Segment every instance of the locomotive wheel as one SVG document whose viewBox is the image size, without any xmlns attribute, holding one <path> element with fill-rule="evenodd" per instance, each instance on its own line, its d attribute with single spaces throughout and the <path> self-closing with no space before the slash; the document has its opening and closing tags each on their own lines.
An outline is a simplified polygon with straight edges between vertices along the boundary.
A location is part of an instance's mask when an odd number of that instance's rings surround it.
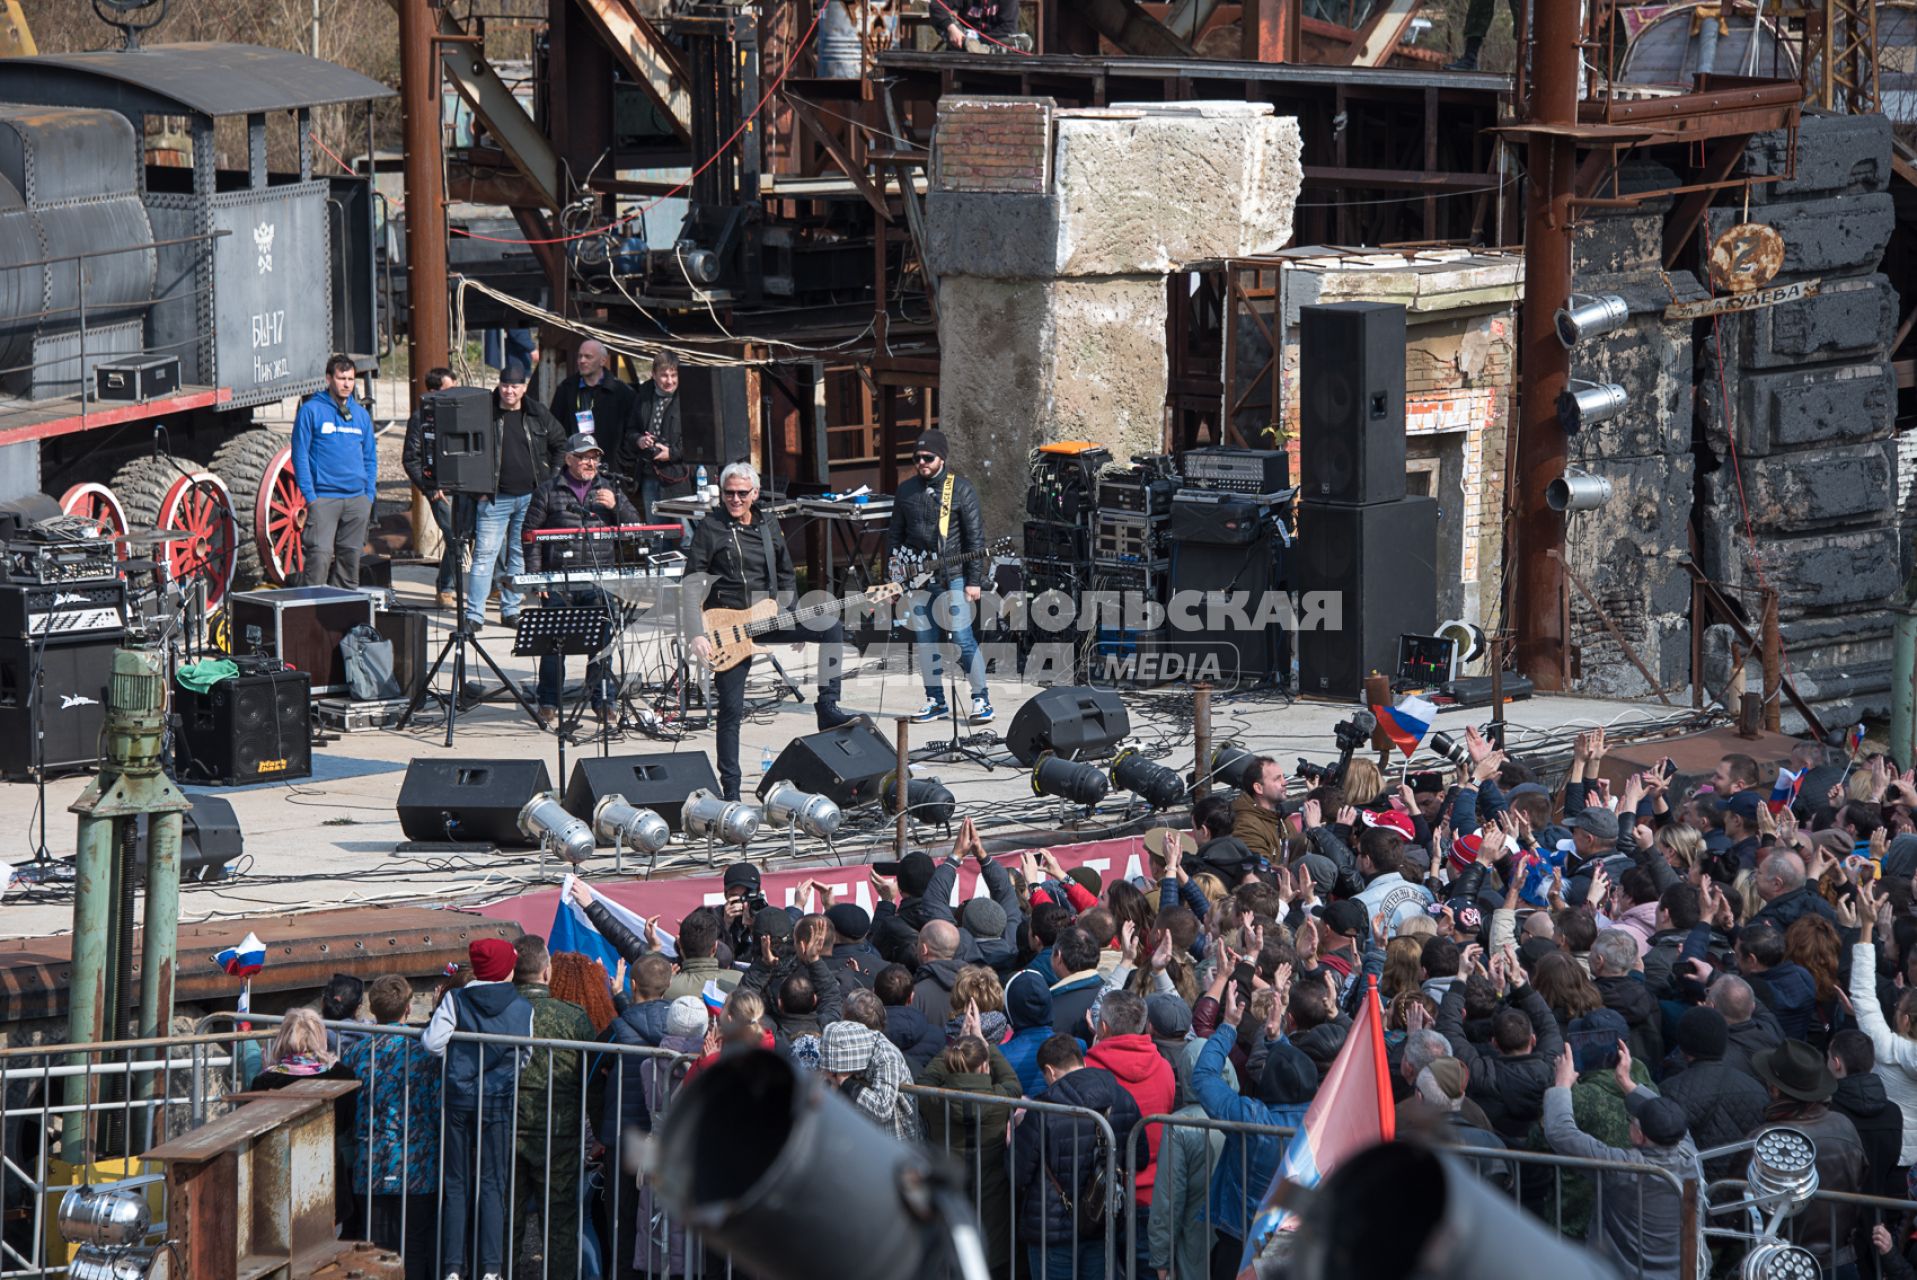
<svg viewBox="0 0 1917 1280">
<path fill-rule="evenodd" d="M 127 463 L 115 477 L 112 487 L 122 498 L 127 518 L 135 528 L 152 527 L 186 533 L 190 537 L 156 547 L 155 554 L 174 581 L 206 580 L 208 607 L 223 599 L 234 579 L 238 539 L 230 495 L 218 476 L 183 459 L 141 458 Z"/>
<path fill-rule="evenodd" d="M 114 491 L 106 485 L 94 481 L 72 485 L 59 500 L 62 513 L 83 518 L 91 522 L 106 535 L 123 535 L 127 529 L 126 514 Z M 120 542 L 116 547 L 116 558 L 125 559 L 127 554 L 126 544 Z"/>
<path fill-rule="evenodd" d="M 231 437 L 213 455 L 210 469 L 221 477 L 235 496 L 235 515 L 240 525 L 235 579 L 242 588 L 263 584 L 282 586 L 299 582 L 303 567 L 302 535 L 307 505 L 295 482 L 288 438 L 271 428 L 255 428 Z"/>
</svg>

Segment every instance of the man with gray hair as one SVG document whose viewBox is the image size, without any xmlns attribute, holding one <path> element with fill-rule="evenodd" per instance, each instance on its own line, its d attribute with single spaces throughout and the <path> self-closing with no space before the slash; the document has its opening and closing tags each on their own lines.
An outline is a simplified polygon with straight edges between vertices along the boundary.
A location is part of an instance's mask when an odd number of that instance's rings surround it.
<svg viewBox="0 0 1917 1280">
<path fill-rule="evenodd" d="M 1776 1047 L 1784 1038 L 1781 1028 L 1772 1012 L 1757 1002 L 1751 986 L 1741 977 L 1726 975 L 1711 983 L 1705 1002 L 1721 1014 L 1728 1025 L 1727 1046 L 1722 1058 L 1727 1065 L 1753 1076 L 1752 1060 L 1758 1055 Z"/>
<path fill-rule="evenodd" d="M 702 609 L 745 610 L 770 599 L 788 604 L 797 593 L 796 571 L 787 543 L 774 518 L 756 507 L 761 493 L 758 473 L 749 462 L 736 462 L 723 469 L 720 478 L 721 507 L 700 521 L 687 550 L 682 594 L 683 626 L 700 661 L 711 662 L 714 650 L 700 613 Z M 816 723 L 820 730 L 831 729 L 857 718 L 838 707 L 845 634 L 837 612 L 828 612 L 799 628 L 763 633 L 752 638 L 760 646 L 782 642 L 820 645 Z M 745 711 L 745 685 L 753 662 L 750 658 L 714 673 L 713 681 L 718 703 L 715 755 L 725 800 L 740 799 L 739 735 Z"/>
<path fill-rule="evenodd" d="M 661 469 L 681 461 L 681 431 L 678 392 L 680 388 L 680 361 L 677 354 L 667 349 L 653 354 L 651 377 L 635 391 L 620 451 L 615 456 L 619 470 L 639 488 L 638 506 L 648 519 L 662 495 L 665 481 Z"/>
<path fill-rule="evenodd" d="M 1755 884 L 1758 894 L 1765 904 L 1751 919 L 1772 922 L 1779 931 L 1787 931 L 1796 920 L 1810 914 L 1820 915 L 1836 929 L 1839 925 L 1834 908 L 1808 883 L 1804 863 L 1796 852 L 1780 849 L 1763 857 L 1757 868 Z"/>
<path fill-rule="evenodd" d="M 1592 980 L 1607 1007 L 1621 1016 L 1629 1027 L 1631 1051 L 1642 1061 L 1653 1064 L 1663 1058 L 1662 1011 L 1650 988 L 1639 975 L 1641 964 L 1636 936 L 1620 929 L 1606 928 L 1597 933 L 1589 953 L 1589 963 Z"/>
</svg>

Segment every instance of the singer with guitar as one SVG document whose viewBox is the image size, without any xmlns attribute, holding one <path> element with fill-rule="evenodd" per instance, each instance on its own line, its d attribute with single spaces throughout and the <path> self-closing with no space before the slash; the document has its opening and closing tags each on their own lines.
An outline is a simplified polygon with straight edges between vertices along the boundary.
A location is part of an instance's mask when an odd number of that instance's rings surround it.
<svg viewBox="0 0 1917 1280">
<path fill-rule="evenodd" d="M 720 476 L 721 507 L 699 522 L 686 553 L 684 592 L 686 630 L 696 655 L 711 666 L 718 707 L 715 755 L 724 799 L 740 799 L 739 741 L 751 657 L 737 660 L 715 646 L 709 611 L 744 612 L 792 599 L 797 590 L 796 569 L 777 521 L 756 507 L 761 491 L 758 473 L 749 463 L 737 462 L 725 467 Z M 803 627 L 757 632 L 751 640 L 820 644 L 816 718 L 820 730 L 833 728 L 858 718 L 838 707 L 845 635 L 836 609 L 809 610 L 813 615 Z M 694 576 L 702 578 L 706 589 L 701 599 Z M 729 630 L 744 631 L 743 623 Z"/>
<path fill-rule="evenodd" d="M 917 439 L 914 458 L 916 473 L 901 483 L 895 496 L 888 534 L 893 551 L 928 553 L 951 562 L 985 553 L 980 503 L 974 485 L 947 465 L 948 443 L 943 431 L 931 428 Z M 950 714 L 943 689 L 938 637 L 941 632 L 956 645 L 973 694 L 970 722 L 977 724 L 994 719 L 984 668 L 970 623 L 973 606 L 983 597 L 978 581 L 968 582 L 964 568 L 955 568 L 942 583 L 935 583 L 928 594 L 915 593 L 906 620 L 925 685 L 927 703 L 912 717 L 917 723 L 941 719 Z M 982 578 L 983 570 L 973 570 L 974 578 Z"/>
</svg>

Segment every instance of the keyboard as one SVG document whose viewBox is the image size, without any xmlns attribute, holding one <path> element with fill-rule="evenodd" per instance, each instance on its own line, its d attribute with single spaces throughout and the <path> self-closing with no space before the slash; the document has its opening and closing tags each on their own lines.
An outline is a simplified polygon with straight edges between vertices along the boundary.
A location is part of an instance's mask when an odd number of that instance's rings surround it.
<svg viewBox="0 0 1917 1280">
<path fill-rule="evenodd" d="M 510 582 L 515 590 L 544 587 L 583 588 L 613 584 L 674 581 L 683 578 L 685 571 L 683 558 L 679 557 L 667 562 L 653 565 L 594 568 L 576 568 L 567 570 L 528 572 L 517 575 Z"/>
</svg>

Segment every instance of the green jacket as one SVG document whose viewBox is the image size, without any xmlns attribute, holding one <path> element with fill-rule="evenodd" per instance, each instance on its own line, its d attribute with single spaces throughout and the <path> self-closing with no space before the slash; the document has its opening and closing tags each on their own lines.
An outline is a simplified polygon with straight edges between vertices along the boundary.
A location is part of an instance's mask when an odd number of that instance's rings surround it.
<svg viewBox="0 0 1917 1280">
<path fill-rule="evenodd" d="M 721 966 L 714 957 L 680 958 L 679 970 L 672 979 L 663 998 L 669 1001 L 688 995 L 700 997 L 708 980 L 715 982 L 721 991 L 730 994 L 743 976 L 738 970 Z"/>
<path fill-rule="evenodd" d="M 1568 1238 L 1585 1239 L 1595 1204 L 1595 1184 L 1586 1174 L 1522 1165 L 1517 1172 L 1522 1181 L 1523 1201 L 1544 1216 L 1547 1222 L 1561 1222 L 1561 1233 Z M 1578 1130 L 1611 1147 L 1631 1149 L 1630 1119 L 1612 1068 L 1595 1068 L 1582 1074 L 1572 1088 L 1573 1117 Z M 1533 1151 L 1551 1152 L 1540 1121 L 1533 1123 L 1527 1146 Z M 1632 1076 L 1641 1086 L 1651 1085 L 1648 1070 L 1641 1061 L 1633 1059 Z M 1554 1179 L 1561 1179 L 1561 1194 L 1554 1186 Z"/>
<path fill-rule="evenodd" d="M 548 1133 L 547 1117 L 550 1113 L 550 1132 L 554 1139 L 576 1140 L 582 1131 L 582 1120 L 598 1113 L 596 1097 L 589 1096 L 582 1051 L 534 1046 L 530 1063 L 521 1072 L 518 1099 L 518 1133 L 521 1150 L 543 1154 Z M 521 982 L 515 986 L 533 1007 L 532 1034 L 535 1040 L 591 1042 L 599 1038 L 588 1015 L 578 1005 L 552 997 L 547 986 Z"/>
<path fill-rule="evenodd" d="M 994 1274 L 1009 1273 L 1011 1265 L 1010 1185 L 1006 1151 L 1007 1123 L 1014 1115 L 1014 1107 L 980 1100 L 975 1103 L 935 1097 L 917 1098 L 926 1145 L 947 1153 L 964 1171 L 971 1197 L 979 1209 L 981 1233 L 986 1256 Z M 1023 1095 L 1018 1073 L 996 1046 L 990 1048 L 986 1072 L 951 1072 L 942 1053 L 933 1058 L 920 1075 L 918 1083 L 930 1087 L 1016 1100 Z"/>
<path fill-rule="evenodd" d="M 1149 1218 L 1149 1266 L 1179 1277 L 1206 1277 L 1211 1234 L 1207 1205 L 1213 1165 L 1223 1144 L 1223 1134 L 1198 1127 L 1164 1125 Z M 1202 1121 L 1206 1117 L 1202 1107 L 1194 1103 L 1174 1113 Z"/>
</svg>

